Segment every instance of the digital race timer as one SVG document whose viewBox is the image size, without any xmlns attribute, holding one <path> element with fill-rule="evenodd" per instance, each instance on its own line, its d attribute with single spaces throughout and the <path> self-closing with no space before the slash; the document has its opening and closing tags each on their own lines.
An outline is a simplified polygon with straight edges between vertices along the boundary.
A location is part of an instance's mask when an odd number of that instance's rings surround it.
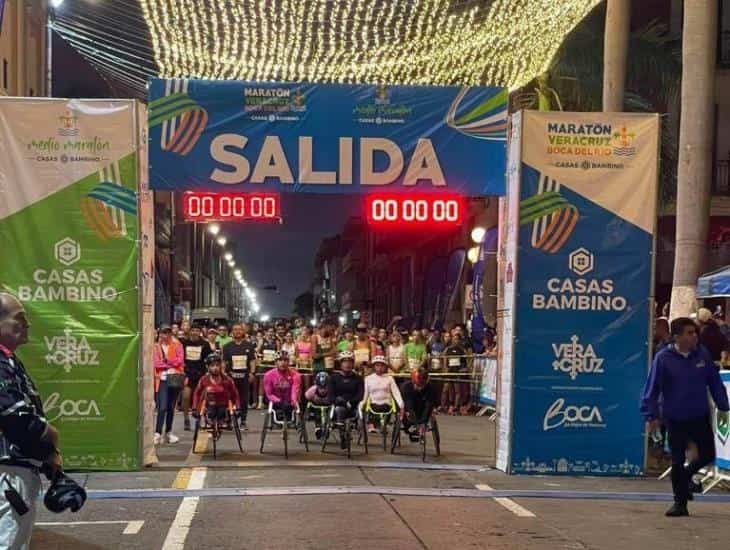
<svg viewBox="0 0 730 550">
<path fill-rule="evenodd" d="M 262 220 L 281 220 L 280 195 L 273 193 L 223 193 L 201 192 L 184 192 L 183 197 L 183 216 L 186 221 L 206 222 L 213 221 Z"/>
<path fill-rule="evenodd" d="M 464 217 L 464 198 L 454 196 L 428 195 L 413 196 L 409 195 L 373 195 L 366 198 L 366 214 L 368 222 L 375 225 L 384 225 L 404 227 L 411 226 L 453 227 L 462 224 Z"/>
</svg>

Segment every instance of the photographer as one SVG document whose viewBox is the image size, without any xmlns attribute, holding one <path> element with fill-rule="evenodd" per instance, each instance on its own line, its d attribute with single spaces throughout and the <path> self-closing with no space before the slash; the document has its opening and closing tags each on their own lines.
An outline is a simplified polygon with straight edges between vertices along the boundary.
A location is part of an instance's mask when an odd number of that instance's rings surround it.
<svg viewBox="0 0 730 550">
<path fill-rule="evenodd" d="M 58 431 L 45 420 L 41 399 L 33 383 L 21 362 L 15 354 L 18 347 L 28 342 L 29 323 L 22 304 L 12 295 L 0 292 L 0 432 L 0 534 L 0 548 L 28 548 L 35 516 L 35 501 L 41 487 L 40 470 L 53 473 L 61 473 L 62 461 L 58 448 Z"/>
</svg>

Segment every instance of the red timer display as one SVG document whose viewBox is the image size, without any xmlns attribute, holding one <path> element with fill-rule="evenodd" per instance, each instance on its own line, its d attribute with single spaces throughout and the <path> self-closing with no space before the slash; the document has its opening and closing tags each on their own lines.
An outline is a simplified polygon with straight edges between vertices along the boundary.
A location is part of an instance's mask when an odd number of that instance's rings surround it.
<svg viewBox="0 0 730 550">
<path fill-rule="evenodd" d="M 453 227 L 462 224 L 464 217 L 464 201 L 462 197 L 453 196 L 427 195 L 423 196 L 399 195 L 389 196 L 373 195 L 366 198 L 366 211 L 367 219 L 370 224 L 402 227 L 409 226 Z"/>
<path fill-rule="evenodd" d="M 183 197 L 183 214 L 186 221 L 204 222 L 215 221 L 264 220 L 281 220 L 280 199 L 279 194 L 267 193 L 223 193 L 201 192 L 184 192 Z"/>
</svg>

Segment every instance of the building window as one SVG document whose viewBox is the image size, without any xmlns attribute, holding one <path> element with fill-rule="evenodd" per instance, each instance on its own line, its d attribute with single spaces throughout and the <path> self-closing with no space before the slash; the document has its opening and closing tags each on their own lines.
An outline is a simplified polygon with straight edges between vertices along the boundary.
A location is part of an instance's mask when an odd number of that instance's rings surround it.
<svg viewBox="0 0 730 550">
<path fill-rule="evenodd" d="M 2 81 L 3 89 L 4 87 L 7 91 L 9 89 L 8 78 L 8 71 L 9 63 L 7 59 L 3 59 Z"/>
<path fill-rule="evenodd" d="M 724 68 L 730 68 L 730 0 L 721 0 L 720 9 L 718 43 L 718 65 Z"/>
</svg>

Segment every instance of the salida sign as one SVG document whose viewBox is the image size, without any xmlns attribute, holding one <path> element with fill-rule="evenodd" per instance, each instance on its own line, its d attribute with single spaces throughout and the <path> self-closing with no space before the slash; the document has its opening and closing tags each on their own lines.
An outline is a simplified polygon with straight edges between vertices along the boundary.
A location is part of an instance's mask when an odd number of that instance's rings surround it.
<svg viewBox="0 0 730 550">
<path fill-rule="evenodd" d="M 150 87 L 150 188 L 158 190 L 246 191 L 254 189 L 318 193 L 368 193 L 374 190 L 393 192 L 437 192 L 447 190 L 465 195 L 503 195 L 504 189 L 507 95 L 503 89 L 484 87 L 353 86 L 189 80 L 152 80 Z"/>
</svg>

